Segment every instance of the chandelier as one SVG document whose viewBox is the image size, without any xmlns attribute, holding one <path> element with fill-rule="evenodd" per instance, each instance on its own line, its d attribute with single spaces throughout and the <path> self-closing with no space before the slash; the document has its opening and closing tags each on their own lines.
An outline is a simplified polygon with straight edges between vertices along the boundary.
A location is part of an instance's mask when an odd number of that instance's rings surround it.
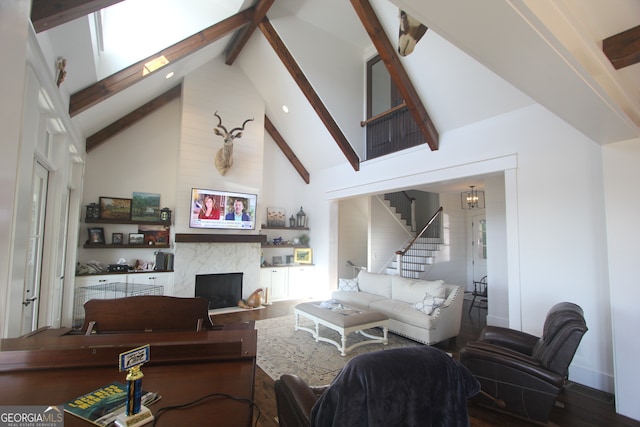
<svg viewBox="0 0 640 427">
<path fill-rule="evenodd" d="M 485 202 L 484 191 L 475 190 L 475 186 L 470 186 L 470 191 L 462 192 L 461 195 L 461 206 L 463 210 L 481 209 L 485 209 Z"/>
</svg>

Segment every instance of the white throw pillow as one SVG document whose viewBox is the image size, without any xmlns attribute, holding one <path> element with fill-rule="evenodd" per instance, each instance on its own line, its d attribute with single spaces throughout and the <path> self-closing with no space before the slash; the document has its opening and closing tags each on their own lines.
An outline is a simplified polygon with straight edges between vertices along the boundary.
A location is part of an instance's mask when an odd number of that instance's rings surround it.
<svg viewBox="0 0 640 427">
<path fill-rule="evenodd" d="M 437 297 L 445 297 L 446 290 L 444 286 L 444 280 L 429 281 L 418 279 L 414 279 L 406 278 L 395 275 L 392 278 L 392 299 L 408 303 L 412 303 L 422 298 L 427 293 Z"/>
<path fill-rule="evenodd" d="M 356 279 L 344 279 L 340 278 L 339 280 L 338 289 L 339 291 L 352 292 L 359 292 L 358 283 Z"/>
<path fill-rule="evenodd" d="M 437 296 L 432 295 L 427 292 L 422 300 L 412 305 L 412 308 L 416 309 L 423 312 L 428 315 L 431 315 L 435 309 L 439 307 L 443 304 L 445 299 Z"/>
</svg>

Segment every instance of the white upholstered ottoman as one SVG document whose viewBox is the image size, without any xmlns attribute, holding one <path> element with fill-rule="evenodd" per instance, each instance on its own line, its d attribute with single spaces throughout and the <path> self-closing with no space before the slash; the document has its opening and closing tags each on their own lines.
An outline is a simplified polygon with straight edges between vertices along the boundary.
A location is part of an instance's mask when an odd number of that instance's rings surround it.
<svg viewBox="0 0 640 427">
<path fill-rule="evenodd" d="M 318 341 L 330 343 L 336 346 L 343 356 L 353 349 L 364 345 L 381 343 L 384 345 L 388 345 L 388 317 L 382 313 L 352 308 L 336 301 L 326 301 L 324 302 L 307 302 L 296 305 L 294 309 L 295 319 L 295 330 L 303 330 L 309 332 Z M 341 336 L 341 343 L 319 335 L 319 324 L 338 332 Z M 368 339 L 346 347 L 348 335 L 354 332 L 358 332 Z M 299 316 L 309 319 L 315 323 L 315 330 L 299 325 Z M 382 327 L 382 336 L 376 336 L 363 331 L 375 327 Z"/>
</svg>

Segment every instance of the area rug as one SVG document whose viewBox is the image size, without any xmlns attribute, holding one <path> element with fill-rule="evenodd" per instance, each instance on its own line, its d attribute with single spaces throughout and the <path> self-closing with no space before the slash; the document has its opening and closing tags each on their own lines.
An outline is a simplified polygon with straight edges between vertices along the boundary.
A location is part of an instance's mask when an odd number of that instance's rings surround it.
<svg viewBox="0 0 640 427">
<path fill-rule="evenodd" d="M 302 378 L 310 385 L 320 385 L 329 384 L 348 360 L 360 354 L 373 351 L 379 351 L 394 348 L 413 346 L 423 345 L 392 333 L 388 334 L 389 345 L 375 344 L 367 345 L 355 348 L 345 356 L 341 356 L 338 349 L 334 345 L 324 342 L 317 342 L 308 331 L 294 331 L 295 315 L 255 321 L 258 337 L 257 350 L 257 363 L 272 379 L 276 380 L 283 374 L 294 374 Z M 338 333 L 320 325 L 320 332 L 321 336 L 340 341 L 340 337 Z M 354 333 L 348 337 L 347 346 L 365 339 L 360 334 Z M 301 325 L 314 328 L 313 323 L 306 319 L 301 317 Z M 375 335 L 381 335 L 380 329 L 368 331 Z"/>
</svg>

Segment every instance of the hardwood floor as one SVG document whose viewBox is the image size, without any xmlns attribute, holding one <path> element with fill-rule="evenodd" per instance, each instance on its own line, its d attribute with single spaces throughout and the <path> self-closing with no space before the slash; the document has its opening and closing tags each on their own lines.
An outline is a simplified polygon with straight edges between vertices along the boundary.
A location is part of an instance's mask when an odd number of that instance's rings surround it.
<svg viewBox="0 0 640 427">
<path fill-rule="evenodd" d="M 619 427 L 640 427 L 640 423 L 615 413 L 613 396 L 578 384 L 572 383 L 567 386 L 558 399 L 559 403 L 552 413 L 550 426 L 590 427 L 596 426 Z M 258 367 L 256 374 L 254 399 L 261 411 L 261 416 L 257 424 L 258 427 L 278 427 L 276 406 L 272 379 Z M 436 347 L 456 354 L 467 342 L 475 340 L 485 325 L 486 310 L 474 307 L 468 314 L 469 301 L 465 301 L 461 330 L 456 340 L 437 344 Z M 223 324 L 279 317 L 293 314 L 293 307 L 300 301 L 283 301 L 274 303 L 264 309 L 238 312 L 213 316 L 214 323 Z M 511 416 L 487 409 L 470 403 L 469 410 L 472 427 L 496 426 L 513 427 L 536 425 Z"/>
</svg>

